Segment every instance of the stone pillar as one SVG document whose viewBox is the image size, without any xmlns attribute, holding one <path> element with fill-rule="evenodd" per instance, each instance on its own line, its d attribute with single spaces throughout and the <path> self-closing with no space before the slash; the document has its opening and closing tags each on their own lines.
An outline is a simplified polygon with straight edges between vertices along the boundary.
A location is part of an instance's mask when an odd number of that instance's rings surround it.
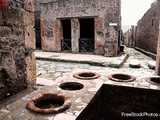
<svg viewBox="0 0 160 120">
<path fill-rule="evenodd" d="M 105 44 L 104 48 L 105 52 L 105 56 L 108 57 L 117 56 L 118 52 L 118 31 L 116 31 L 115 27 L 117 26 L 111 26 L 108 28 L 109 30 L 105 37 L 106 41 L 105 39 Z"/>
<path fill-rule="evenodd" d="M 75 18 L 71 19 L 71 35 L 72 39 L 71 37 L 72 45 L 72 52 L 76 52 L 75 53 L 79 52 L 79 46 L 80 32 L 80 24 L 78 18 Z"/>
<path fill-rule="evenodd" d="M 160 24 L 159 27 L 159 33 L 158 40 L 157 51 L 156 64 L 156 71 L 157 75 L 160 75 Z M 159 21 L 159 23 L 160 23 L 160 22 Z"/>
<path fill-rule="evenodd" d="M 24 24 L 24 29 L 25 35 L 24 33 L 25 41 L 26 56 L 25 60 L 26 64 L 27 81 L 31 86 L 36 84 L 36 61 L 35 54 L 34 56 L 33 50 L 37 48 L 36 47 L 35 42 L 36 44 L 35 35 L 35 28 L 34 30 L 35 23 L 35 19 L 34 15 L 35 9 L 35 1 L 33 0 L 25 0 L 25 5 L 24 7 L 25 11 L 23 16 Z"/>
<path fill-rule="evenodd" d="M 63 31 L 62 24 L 60 19 L 59 19 L 55 21 L 57 22 L 57 26 L 56 29 L 57 27 L 56 37 L 56 41 L 57 51 L 61 51 L 62 50 L 61 46 L 62 48 L 61 43 L 63 39 Z"/>
<path fill-rule="evenodd" d="M 95 53 L 98 55 L 104 55 L 104 46 L 105 42 L 104 35 L 104 26 L 103 22 L 104 24 L 104 19 L 99 17 L 96 17 L 95 20 Z"/>
</svg>

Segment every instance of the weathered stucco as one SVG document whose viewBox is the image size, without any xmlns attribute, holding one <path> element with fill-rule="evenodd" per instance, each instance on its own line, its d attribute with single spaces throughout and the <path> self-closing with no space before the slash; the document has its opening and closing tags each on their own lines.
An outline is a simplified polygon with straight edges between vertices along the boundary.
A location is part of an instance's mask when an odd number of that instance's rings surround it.
<svg viewBox="0 0 160 120">
<path fill-rule="evenodd" d="M 160 1 L 156 1 L 158 2 L 153 3 L 151 7 L 139 22 L 138 21 L 136 36 L 136 46 L 146 50 L 147 51 L 154 53 L 156 53 L 157 49 L 158 33 L 159 24 L 160 16 Z"/>
<path fill-rule="evenodd" d="M 26 0 L 25 2 L 27 3 L 25 7 L 19 3 L 13 0 L 7 8 L 1 11 L 0 12 L 0 64 L 0 91 L 1 97 L 0 95 L 0 100 L 15 93 L 20 91 L 29 86 L 34 84 L 36 79 L 35 58 L 33 52 L 34 47 L 35 49 L 35 37 L 33 29 L 34 21 L 34 15 L 32 10 L 31 7 L 34 8 L 33 4 L 29 4 L 33 2 L 33 1 Z"/>
<path fill-rule="evenodd" d="M 94 18 L 95 34 L 95 53 L 98 54 L 109 56 L 116 56 L 118 51 L 118 33 L 120 29 L 121 25 L 121 9 L 120 11 L 121 4 L 120 0 L 100 0 L 102 1 L 96 0 L 37 0 L 40 4 L 41 18 L 41 30 L 42 48 L 43 50 L 52 51 L 61 51 L 61 44 L 63 37 L 61 25 L 61 19 L 69 18 L 72 22 L 72 52 L 79 52 L 79 18 Z M 117 26 L 113 27 L 108 24 L 111 23 L 117 23 Z M 111 53 L 111 54 L 104 49 L 111 49 L 108 51 L 115 51 Z M 105 46 L 106 41 L 110 41 L 113 40 L 113 42 L 108 42 Z M 76 23 L 74 22 L 77 21 Z M 114 35 L 111 34 L 113 33 Z"/>
<path fill-rule="evenodd" d="M 138 22 L 136 27 L 135 27 L 130 30 L 125 34 L 126 38 L 126 40 L 125 42 L 128 46 L 133 47 L 137 47 L 146 51 L 149 52 L 156 54 L 157 52 L 157 45 L 159 30 L 158 31 L 160 19 L 160 1 L 158 0 L 151 5 L 151 7 Z"/>
<path fill-rule="evenodd" d="M 157 75 L 160 75 L 160 24 L 159 27 L 159 31 L 157 32 L 159 32 L 157 46 L 157 50 L 156 63 L 156 71 Z"/>
</svg>

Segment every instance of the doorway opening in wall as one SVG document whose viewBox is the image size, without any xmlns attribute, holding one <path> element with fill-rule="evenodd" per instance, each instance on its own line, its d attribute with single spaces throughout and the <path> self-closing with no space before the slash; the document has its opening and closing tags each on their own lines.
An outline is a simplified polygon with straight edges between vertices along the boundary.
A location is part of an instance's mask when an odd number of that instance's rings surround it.
<svg viewBox="0 0 160 120">
<path fill-rule="evenodd" d="M 41 40 L 41 35 L 40 22 L 40 12 L 35 12 L 35 19 L 36 17 L 35 22 L 35 27 L 34 25 L 35 29 L 36 41 L 36 49 L 42 49 Z"/>
<path fill-rule="evenodd" d="M 71 48 L 72 45 L 71 40 L 71 20 L 69 19 L 63 19 L 65 20 L 61 20 L 63 33 L 63 39 L 61 43 L 62 52 L 63 51 L 71 51 L 72 46 Z"/>
<path fill-rule="evenodd" d="M 80 25 L 80 35 L 79 44 L 79 48 L 80 52 L 87 52 L 89 53 L 94 52 L 95 44 L 95 38 L 94 27 L 95 29 L 94 22 L 94 18 L 81 18 L 79 19 Z"/>
</svg>

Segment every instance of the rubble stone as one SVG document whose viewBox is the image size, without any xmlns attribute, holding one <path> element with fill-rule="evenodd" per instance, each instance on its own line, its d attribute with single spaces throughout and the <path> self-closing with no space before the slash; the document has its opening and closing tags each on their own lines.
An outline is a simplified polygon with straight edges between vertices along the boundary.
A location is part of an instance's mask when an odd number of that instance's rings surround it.
<svg viewBox="0 0 160 120">
<path fill-rule="evenodd" d="M 0 86 L 4 88 L 0 90 L 0 100 L 6 97 L 14 94 L 22 90 L 31 85 L 35 84 L 36 76 L 36 67 L 35 58 L 33 52 L 34 47 L 35 49 L 34 41 L 35 43 L 33 27 L 34 25 L 34 16 L 33 12 L 24 10 L 23 2 L 27 2 L 29 0 L 19 2 L 14 0 L 11 0 L 7 9 L 3 10 L 0 11 L 0 63 L 0 74 L 1 78 Z M 30 3 L 34 1 L 30 0 Z"/>
</svg>

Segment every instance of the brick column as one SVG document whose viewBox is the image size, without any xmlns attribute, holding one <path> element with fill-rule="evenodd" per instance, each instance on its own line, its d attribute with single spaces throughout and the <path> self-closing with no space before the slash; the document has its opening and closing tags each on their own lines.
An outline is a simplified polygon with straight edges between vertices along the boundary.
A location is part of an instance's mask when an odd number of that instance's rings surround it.
<svg viewBox="0 0 160 120">
<path fill-rule="evenodd" d="M 72 52 L 79 52 L 79 45 L 80 31 L 80 24 L 78 18 L 75 18 L 71 19 L 71 35 L 72 39 L 71 37 L 72 45 Z"/>
<path fill-rule="evenodd" d="M 158 39 L 157 52 L 156 65 L 156 71 L 157 75 L 160 75 L 160 24 L 159 27 L 159 35 Z"/>
</svg>

